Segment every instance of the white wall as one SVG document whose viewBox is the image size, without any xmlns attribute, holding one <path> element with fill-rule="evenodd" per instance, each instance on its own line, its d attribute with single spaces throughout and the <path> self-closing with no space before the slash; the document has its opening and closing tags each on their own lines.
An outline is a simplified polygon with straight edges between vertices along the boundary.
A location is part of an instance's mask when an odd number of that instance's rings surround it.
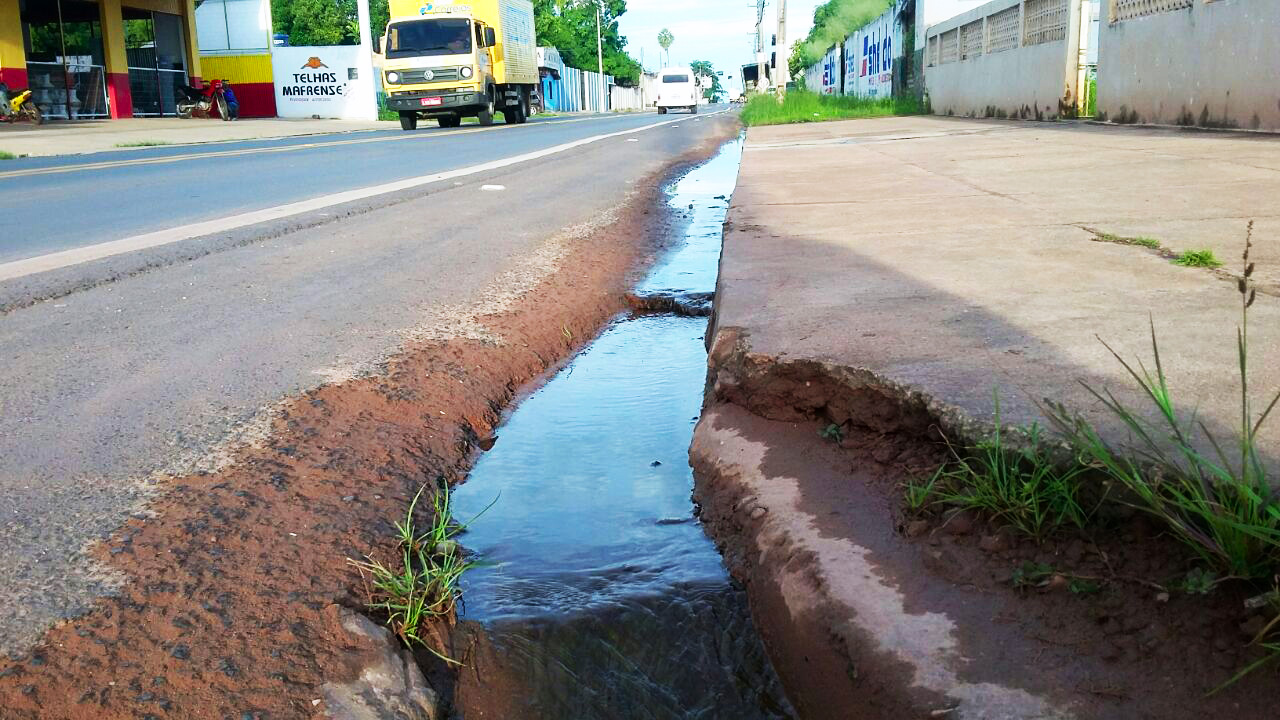
<svg viewBox="0 0 1280 720">
<path fill-rule="evenodd" d="M 1044 42 L 1022 31 L 1026 26 L 1027 0 L 995 0 L 928 28 L 924 50 L 925 84 L 929 102 L 935 114 L 977 117 L 1018 117 L 1024 119 L 1055 119 L 1063 113 L 1060 103 L 1070 90 L 1071 106 L 1075 103 L 1077 74 L 1068 70 L 1068 59 L 1072 52 L 1078 55 L 1080 46 L 1080 0 L 1061 0 L 1066 11 L 1066 27 L 1060 31 L 1061 39 Z M 947 62 L 947 54 L 936 47 L 959 28 L 978 29 L 980 39 L 974 54 L 968 57 L 957 56 Z M 1002 36 L 995 32 L 995 16 L 1009 17 L 1006 13 L 1018 13 L 1013 33 Z M 999 37 L 1010 38 L 1014 44 L 1002 49 L 998 42 Z M 1041 0 L 1029 0 L 1038 5 Z"/>
<path fill-rule="evenodd" d="M 927 30 L 931 26 L 948 20 L 960 14 L 981 6 L 987 0 L 916 0 L 916 30 L 915 47 L 917 51 L 924 47 L 924 42 Z"/>
<path fill-rule="evenodd" d="M 1280 131 L 1280 0 L 1196 0 L 1192 7 L 1110 23 L 1107 3 L 1103 4 L 1098 65 L 1098 110 L 1111 121 L 1222 126 Z"/>
</svg>

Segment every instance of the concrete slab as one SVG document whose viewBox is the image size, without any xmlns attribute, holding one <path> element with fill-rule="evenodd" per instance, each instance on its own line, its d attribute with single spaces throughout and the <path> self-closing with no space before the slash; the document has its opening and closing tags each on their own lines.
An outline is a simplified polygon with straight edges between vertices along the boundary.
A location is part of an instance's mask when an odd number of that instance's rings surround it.
<svg viewBox="0 0 1280 720">
<path fill-rule="evenodd" d="M 1101 337 L 1128 358 L 1150 359 L 1149 318 L 1159 330 L 1163 361 L 1177 398 L 1223 438 L 1240 424 L 1235 329 L 1241 315 L 1233 273 L 1238 273 L 1247 221 L 1256 219 L 1254 256 L 1261 290 L 1251 320 L 1252 386 L 1257 402 L 1280 387 L 1280 210 L 1280 139 L 1247 135 L 912 117 L 751 129 L 726 232 L 712 344 L 731 335 L 739 356 L 787 363 L 808 362 L 900 389 L 924 401 L 952 428 L 978 428 L 994 419 L 996 392 L 1006 423 L 1044 422 L 1035 402 L 1045 398 L 1064 402 L 1115 433 L 1121 432 L 1078 381 L 1105 386 L 1140 404 L 1125 372 L 1099 341 Z M 1156 238 L 1173 251 L 1210 247 L 1228 265 L 1221 271 L 1179 267 L 1149 249 L 1098 241 L 1094 231 Z M 1280 441 L 1280 422 L 1264 430 L 1263 444 L 1273 457 Z"/>
<path fill-rule="evenodd" d="M 148 144 L 177 145 L 361 131 L 399 129 L 397 122 L 296 119 L 243 119 L 230 122 L 204 119 L 156 118 L 130 118 L 132 119 L 61 122 L 51 122 L 41 126 L 26 124 L 0 125 L 0 150 L 20 156 L 45 156 L 89 153 L 143 146 Z"/>
</svg>

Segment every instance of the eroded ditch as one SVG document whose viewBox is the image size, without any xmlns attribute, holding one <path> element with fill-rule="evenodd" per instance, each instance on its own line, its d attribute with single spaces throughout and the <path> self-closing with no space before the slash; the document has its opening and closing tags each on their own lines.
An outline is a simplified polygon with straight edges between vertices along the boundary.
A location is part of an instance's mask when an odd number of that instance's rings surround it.
<svg viewBox="0 0 1280 720">
<path fill-rule="evenodd" d="M 465 579 L 463 625 L 478 639 L 459 680 L 454 703 L 465 717 L 580 718 L 710 717 L 789 718 L 792 713 L 751 621 L 743 592 L 730 579 L 715 548 L 694 516 L 687 451 L 700 409 L 706 370 L 706 319 L 698 316 L 715 284 L 723 221 L 736 179 L 742 140 L 727 143 L 713 159 L 685 175 L 669 190 L 669 207 L 687 217 L 685 244 L 670 253 L 635 290 L 641 312 L 617 321 L 514 411 L 500 429 L 495 448 L 481 457 L 453 499 L 457 517 L 471 518 L 499 498 L 466 533 L 463 543 L 486 563 Z"/>
</svg>

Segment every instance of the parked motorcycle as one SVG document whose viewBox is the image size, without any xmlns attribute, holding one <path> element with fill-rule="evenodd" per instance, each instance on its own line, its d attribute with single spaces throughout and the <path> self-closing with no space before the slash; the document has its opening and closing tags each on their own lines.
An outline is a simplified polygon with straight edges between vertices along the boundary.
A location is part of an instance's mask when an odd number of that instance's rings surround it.
<svg viewBox="0 0 1280 720">
<path fill-rule="evenodd" d="M 11 123 L 24 119 L 28 120 L 37 125 L 41 124 L 43 119 L 40 109 L 31 98 L 32 94 L 31 90 L 27 89 L 10 90 L 4 83 L 0 83 L 0 120 Z"/>
<path fill-rule="evenodd" d="M 207 118 L 212 117 L 212 111 L 215 107 L 219 117 L 225 121 L 231 120 L 232 116 L 226 94 L 226 83 L 222 80 L 210 80 L 203 88 L 199 89 L 183 85 L 178 88 L 182 96 L 177 103 L 177 112 L 179 117 L 186 118 L 196 117 Z"/>
</svg>

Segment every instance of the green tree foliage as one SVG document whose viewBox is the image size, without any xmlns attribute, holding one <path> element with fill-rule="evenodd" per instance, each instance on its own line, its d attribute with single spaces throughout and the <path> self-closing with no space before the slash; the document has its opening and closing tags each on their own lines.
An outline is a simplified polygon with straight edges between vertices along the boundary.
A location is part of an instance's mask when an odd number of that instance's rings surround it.
<svg viewBox="0 0 1280 720">
<path fill-rule="evenodd" d="M 790 65 L 794 72 L 797 68 L 801 71 L 817 62 L 832 47 L 885 12 L 893 4 L 893 0 L 829 0 L 815 9 L 813 25 L 807 37 L 794 48 Z"/>
<path fill-rule="evenodd" d="M 290 44 L 295 46 L 312 45 L 354 45 L 359 43 L 359 30 L 356 0 L 271 0 L 274 32 L 288 34 Z M 382 35 L 389 17 L 388 0 L 370 0 L 371 31 L 374 36 Z"/>
<path fill-rule="evenodd" d="M 710 61 L 700 60 L 690 62 L 690 67 L 695 75 L 705 78 L 703 96 L 715 103 L 725 92 L 722 84 Z"/>
<path fill-rule="evenodd" d="M 595 72 L 598 67 L 597 44 L 596 3 L 582 0 L 533 0 L 535 15 L 535 29 L 539 46 L 556 46 L 567 66 Z M 625 50 L 627 39 L 618 32 L 618 18 L 626 12 L 626 0 L 604 0 L 601 27 L 604 72 L 613 76 L 618 85 L 633 86 L 638 83 L 641 67 Z"/>
<path fill-rule="evenodd" d="M 667 63 L 669 63 L 669 50 L 674 41 L 674 36 L 669 29 L 663 28 L 659 33 L 657 37 L 658 42 L 663 52 L 667 54 Z"/>
</svg>

